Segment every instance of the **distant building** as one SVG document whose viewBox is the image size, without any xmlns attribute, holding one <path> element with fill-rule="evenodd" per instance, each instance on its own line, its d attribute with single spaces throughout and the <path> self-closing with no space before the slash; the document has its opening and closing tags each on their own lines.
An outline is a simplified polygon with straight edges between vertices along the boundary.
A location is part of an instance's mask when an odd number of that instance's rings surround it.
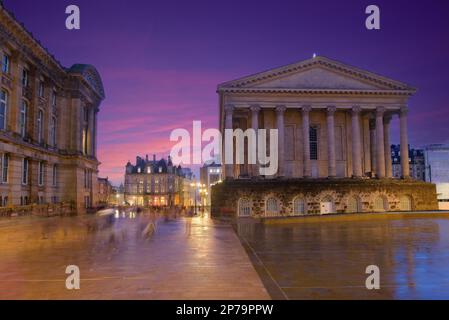
<svg viewBox="0 0 449 320">
<path fill-rule="evenodd" d="M 417 180 L 425 181 L 425 163 L 424 150 L 420 149 L 411 149 L 409 144 L 408 150 L 409 148 L 409 157 L 410 177 L 411 177 Z M 400 149 L 400 145 L 391 145 L 391 155 L 392 163 L 393 177 L 398 178 L 402 176 L 401 160 Z"/>
<path fill-rule="evenodd" d="M 200 169 L 200 183 L 205 186 L 206 192 L 204 196 L 204 200 L 203 204 L 207 206 L 211 206 L 211 186 L 223 180 L 222 173 L 222 169 L 221 164 L 214 162 L 210 162 L 212 163 L 204 164 Z"/>
<path fill-rule="evenodd" d="M 150 161 L 147 154 L 145 159 L 137 156 L 135 165 L 128 162 L 126 166 L 124 199 L 127 204 L 152 207 L 170 207 L 177 206 L 182 207 L 191 202 L 189 198 L 191 193 L 189 189 L 192 179 L 192 175 L 190 169 L 174 166 L 169 156 L 167 161 L 163 158 L 157 161 L 155 155 Z"/>
<path fill-rule="evenodd" d="M 111 203 L 112 191 L 113 188 L 111 183 L 109 182 L 108 178 L 102 178 L 98 177 L 98 201 L 99 205 L 108 205 Z"/>
<path fill-rule="evenodd" d="M 425 148 L 425 159 L 426 177 L 426 181 L 436 184 L 437 194 L 439 209 L 445 210 L 449 210 L 449 145 L 437 144 L 433 144 L 435 145 L 430 145 Z"/>
<path fill-rule="evenodd" d="M 120 184 L 120 186 L 113 186 L 112 189 L 112 193 L 110 198 L 110 202 L 112 205 L 116 205 L 120 206 L 125 204 L 124 195 L 124 193 L 125 189 L 123 184 Z"/>
</svg>

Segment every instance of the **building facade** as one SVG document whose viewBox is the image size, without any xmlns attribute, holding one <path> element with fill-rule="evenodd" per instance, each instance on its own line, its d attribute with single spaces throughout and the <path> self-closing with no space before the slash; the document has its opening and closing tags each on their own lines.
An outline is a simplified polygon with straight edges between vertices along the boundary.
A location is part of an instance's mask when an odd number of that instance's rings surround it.
<svg viewBox="0 0 449 320">
<path fill-rule="evenodd" d="M 210 162 L 212 163 L 207 163 L 203 165 L 200 169 L 200 182 L 204 187 L 206 191 L 203 197 L 203 205 L 209 207 L 211 204 L 211 187 L 217 183 L 221 182 L 223 180 L 222 173 L 221 164 L 214 162 Z"/>
<path fill-rule="evenodd" d="M 98 198 L 97 200 L 99 205 L 103 206 L 107 206 L 113 203 L 113 187 L 108 178 L 104 178 L 98 177 Z"/>
<path fill-rule="evenodd" d="M 372 210 L 381 211 L 434 208 L 436 203 L 434 184 L 422 188 L 429 192 L 425 197 L 418 199 L 412 191 L 419 183 L 414 181 L 401 183 L 393 178 L 390 143 L 390 122 L 393 117 L 399 117 L 400 131 L 402 179 L 410 180 L 407 125 L 408 99 L 415 93 L 415 89 L 403 83 L 323 57 L 314 58 L 228 82 L 219 85 L 217 90 L 219 97 L 219 117 L 220 129 L 224 136 L 224 129 L 278 129 L 278 169 L 276 174 L 269 176 L 261 176 L 259 169 L 260 164 L 236 164 L 235 154 L 227 157 L 234 158 L 233 164 L 225 163 L 224 168 L 225 183 L 213 188 L 216 192 L 212 197 L 212 213 L 224 212 L 242 215 L 289 215 L 297 211 L 306 213 L 363 212 Z M 287 186 L 297 191 L 287 198 L 283 195 Z M 257 188 L 258 184 L 270 187 L 263 192 Z M 348 179 L 358 181 L 358 185 L 345 183 Z M 227 187 L 238 185 L 238 189 L 232 191 Z M 267 184 L 266 179 L 279 181 Z M 381 184 L 369 180 L 382 180 Z M 314 188 L 310 183 L 320 185 Z M 238 184 L 232 180 L 241 180 Z"/>
<path fill-rule="evenodd" d="M 422 181 L 426 181 L 425 176 L 425 163 L 424 150 L 420 149 L 414 149 L 409 146 L 408 149 L 410 173 L 410 177 L 414 179 Z M 400 150 L 400 145 L 396 145 L 392 144 L 391 147 L 391 152 L 393 175 L 394 178 L 398 178 L 402 177 L 401 157 Z"/>
<path fill-rule="evenodd" d="M 136 157 L 136 161 L 135 166 L 128 162 L 125 170 L 125 202 L 131 205 L 135 205 L 149 207 L 183 207 L 191 203 L 190 194 L 191 194 L 190 185 L 192 181 L 192 172 L 180 166 L 174 166 L 169 156 L 167 161 L 164 158 L 157 160 L 155 155 L 150 161 L 147 154 L 146 158 Z"/>
<path fill-rule="evenodd" d="M 425 155 L 426 181 L 436 184 L 437 195 L 438 201 L 439 209 L 444 210 L 449 210 L 449 145 L 439 144 L 434 144 L 425 147 L 424 151 Z"/>
<path fill-rule="evenodd" d="M 5 207 L 23 206 L 32 204 L 69 203 L 79 212 L 84 212 L 86 208 L 96 205 L 98 161 L 96 155 L 97 115 L 101 101 L 105 98 L 102 82 L 99 74 L 93 66 L 77 64 L 68 69 L 64 67 L 0 4 L 0 56 L 1 60 L 0 83 L 0 148 L 1 170 L 0 193 L 1 205 Z"/>
</svg>

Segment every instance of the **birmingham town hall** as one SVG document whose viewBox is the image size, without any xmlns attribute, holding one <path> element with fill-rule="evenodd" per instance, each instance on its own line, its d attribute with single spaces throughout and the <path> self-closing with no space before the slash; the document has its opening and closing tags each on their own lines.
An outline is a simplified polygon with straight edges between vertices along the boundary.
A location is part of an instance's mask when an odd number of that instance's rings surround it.
<svg viewBox="0 0 449 320">
<path fill-rule="evenodd" d="M 97 115 L 101 101 L 105 98 L 101 79 L 95 68 L 89 65 L 77 64 L 65 69 L 0 3 L 0 50 L 1 66 L 0 79 L 0 197 L 0 211 L 22 206 L 24 210 L 32 205 L 41 205 L 48 208 L 50 204 L 59 205 L 63 203 L 70 204 L 70 210 L 81 212 L 96 204 L 98 162 L 96 157 Z"/>
<path fill-rule="evenodd" d="M 435 185 L 414 180 L 409 177 L 407 122 L 408 99 L 415 93 L 415 89 L 403 83 L 323 57 L 317 56 L 310 59 L 218 85 L 220 130 L 224 136 L 224 129 L 278 129 L 278 173 L 274 176 L 259 176 L 258 164 L 225 164 L 224 169 L 225 181 L 212 187 L 212 215 L 253 216 L 275 216 L 336 213 L 429 210 L 437 209 Z M 390 145 L 390 122 L 393 117 L 399 117 L 402 170 L 405 174 L 401 179 L 393 179 Z"/>
</svg>

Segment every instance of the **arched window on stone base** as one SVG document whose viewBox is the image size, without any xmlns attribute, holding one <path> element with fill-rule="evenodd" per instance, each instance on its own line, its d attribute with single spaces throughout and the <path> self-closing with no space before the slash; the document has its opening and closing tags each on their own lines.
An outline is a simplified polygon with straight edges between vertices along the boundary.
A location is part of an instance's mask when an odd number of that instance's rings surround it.
<svg viewBox="0 0 449 320">
<path fill-rule="evenodd" d="M 249 199 L 245 198 L 241 198 L 238 203 L 238 215 L 242 217 L 247 217 L 251 216 L 251 202 Z"/>
<path fill-rule="evenodd" d="M 353 213 L 362 212 L 360 199 L 356 196 L 350 196 L 348 199 L 346 211 L 348 213 Z"/>
<path fill-rule="evenodd" d="M 296 197 L 293 201 L 293 210 L 292 215 L 301 215 L 306 214 L 306 208 L 304 199 L 300 197 Z"/>
<path fill-rule="evenodd" d="M 266 201 L 265 212 L 265 216 L 279 216 L 280 212 L 279 207 L 279 202 L 276 198 L 272 197 L 268 197 Z"/>
<path fill-rule="evenodd" d="M 412 209 L 411 201 L 411 197 L 407 195 L 404 195 L 400 197 L 399 208 L 400 211 L 411 211 Z"/>
<path fill-rule="evenodd" d="M 388 202 L 385 196 L 377 196 L 374 201 L 374 211 L 377 212 L 383 212 L 388 211 Z"/>
</svg>

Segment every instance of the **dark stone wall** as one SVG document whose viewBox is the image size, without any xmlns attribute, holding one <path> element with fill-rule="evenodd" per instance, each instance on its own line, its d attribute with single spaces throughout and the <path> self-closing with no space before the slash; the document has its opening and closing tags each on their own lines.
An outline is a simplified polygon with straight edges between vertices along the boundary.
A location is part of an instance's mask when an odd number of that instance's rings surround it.
<svg viewBox="0 0 449 320">
<path fill-rule="evenodd" d="M 436 193 L 436 188 L 434 184 L 414 180 L 376 179 L 268 179 L 266 180 L 227 180 L 212 187 L 211 200 L 211 213 L 213 217 L 226 216 L 233 217 L 237 215 L 238 199 L 245 198 L 252 200 L 252 216 L 263 216 L 265 209 L 265 199 L 271 195 L 280 201 L 280 215 L 291 215 L 293 208 L 293 199 L 298 196 L 304 199 L 307 205 L 307 214 L 320 214 L 320 201 L 326 198 L 332 198 L 334 205 L 335 213 L 345 213 L 348 209 L 348 201 L 350 197 L 355 197 L 359 200 L 361 212 L 375 212 L 374 200 L 381 196 L 388 206 L 386 211 L 401 211 L 399 205 L 401 196 L 410 197 L 412 210 L 417 211 L 438 210 L 438 205 Z"/>
</svg>

